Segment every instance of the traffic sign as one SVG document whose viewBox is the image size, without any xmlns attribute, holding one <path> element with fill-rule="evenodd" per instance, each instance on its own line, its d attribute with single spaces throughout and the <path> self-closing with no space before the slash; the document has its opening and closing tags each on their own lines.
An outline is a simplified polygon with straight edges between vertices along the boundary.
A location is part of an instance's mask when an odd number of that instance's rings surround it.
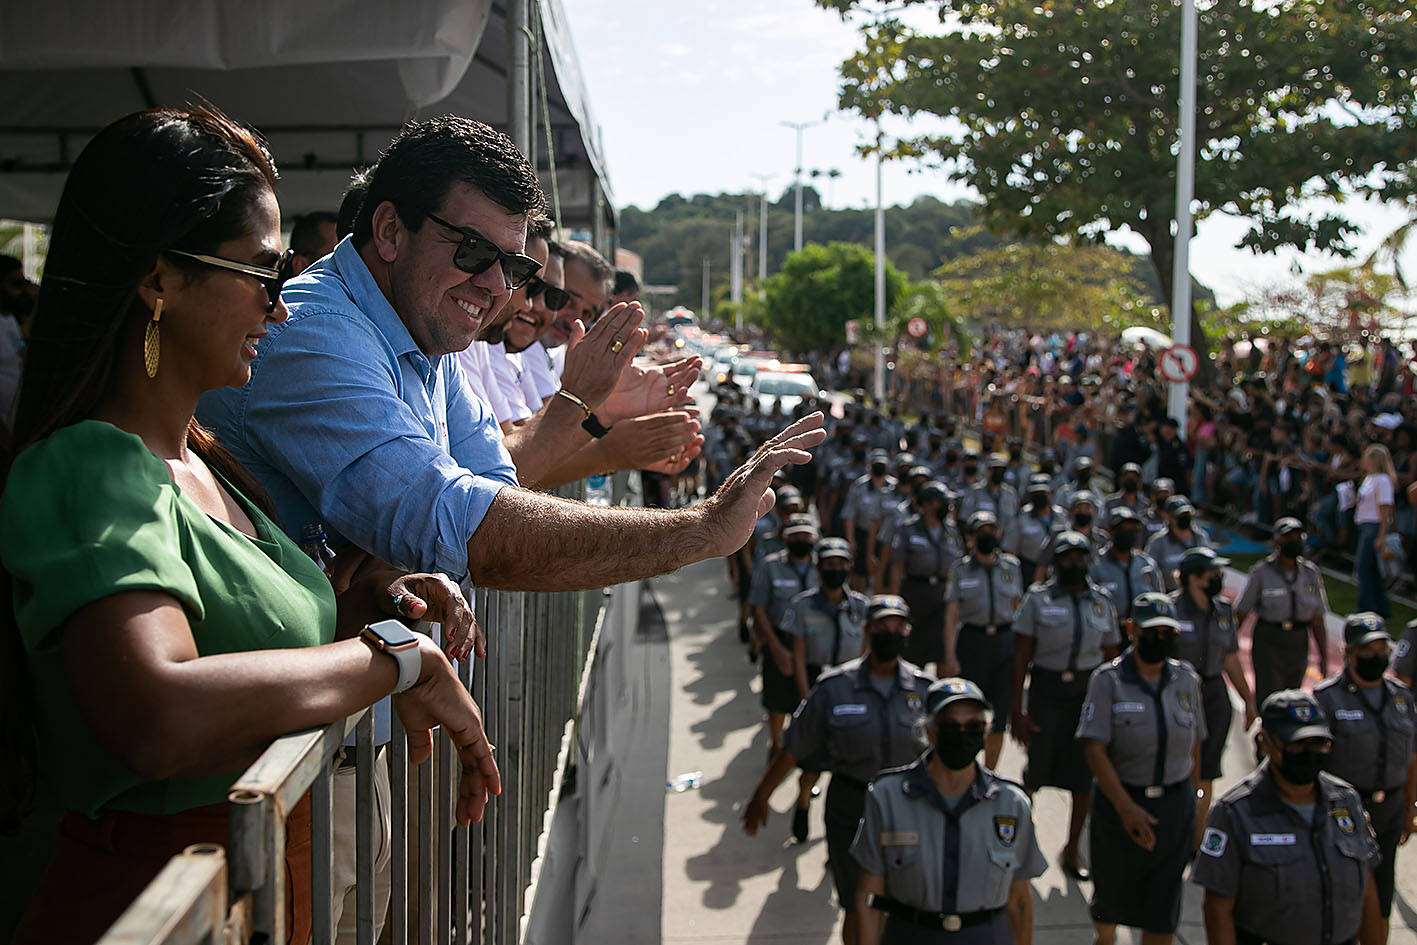
<svg viewBox="0 0 1417 945">
<path fill-rule="evenodd" d="M 1183 383 L 1195 378 L 1198 368 L 1198 357 L 1195 349 L 1187 345 L 1173 345 L 1162 352 L 1159 361 L 1159 371 L 1164 380 L 1171 383 Z"/>
<path fill-rule="evenodd" d="M 928 333 L 928 324 L 924 318 L 917 316 L 911 318 L 907 324 L 907 331 L 910 336 L 916 338 L 922 338 Z"/>
</svg>

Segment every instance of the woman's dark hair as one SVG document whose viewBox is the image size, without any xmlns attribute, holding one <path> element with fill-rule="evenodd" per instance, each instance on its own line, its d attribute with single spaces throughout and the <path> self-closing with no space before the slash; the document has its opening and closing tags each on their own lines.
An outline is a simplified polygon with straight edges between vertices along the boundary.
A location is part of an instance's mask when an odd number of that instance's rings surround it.
<svg viewBox="0 0 1417 945">
<path fill-rule="evenodd" d="M 123 341 L 148 314 L 136 291 L 166 251 L 208 252 L 246 233 L 256 197 L 275 188 L 278 172 L 261 136 L 210 107 L 150 109 L 123 117 L 100 131 L 81 152 L 69 173 L 56 213 L 21 378 L 14 429 L 12 456 L 61 428 L 92 416 L 114 389 Z M 0 634 L 0 832 L 15 828 L 32 801 L 36 770 L 36 756 L 22 646 L 10 604 L 10 578 L 0 571 Z M 270 511 L 270 501 L 254 478 L 194 420 L 188 430 L 189 447 L 264 510 Z"/>
</svg>

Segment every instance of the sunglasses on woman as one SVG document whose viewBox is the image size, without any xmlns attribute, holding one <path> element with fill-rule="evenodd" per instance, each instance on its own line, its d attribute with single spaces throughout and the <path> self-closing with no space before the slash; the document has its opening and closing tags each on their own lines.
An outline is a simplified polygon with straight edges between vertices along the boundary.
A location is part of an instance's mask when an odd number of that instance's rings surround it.
<svg viewBox="0 0 1417 945">
<path fill-rule="evenodd" d="M 549 311 L 559 311 L 570 301 L 571 295 L 566 289 L 551 286 L 538 276 L 531 276 L 526 285 L 526 296 L 528 300 L 534 299 L 538 295 L 545 292 L 544 304 Z"/>
<path fill-rule="evenodd" d="M 170 254 L 194 260 L 205 265 L 251 276 L 262 283 L 268 294 L 267 313 L 274 312 L 278 304 L 282 287 L 293 275 L 293 249 L 288 249 L 280 255 L 276 267 L 259 266 L 209 254 L 200 254 L 170 249 Z"/>
<path fill-rule="evenodd" d="M 457 226 L 429 212 L 426 216 L 434 222 L 459 234 L 462 238 L 454 252 L 453 262 L 456 267 L 471 275 L 479 275 L 491 268 L 495 263 L 501 262 L 506 287 L 510 290 L 519 289 L 529 281 L 542 265 L 529 255 L 503 252 L 495 243 L 470 228 Z"/>
</svg>

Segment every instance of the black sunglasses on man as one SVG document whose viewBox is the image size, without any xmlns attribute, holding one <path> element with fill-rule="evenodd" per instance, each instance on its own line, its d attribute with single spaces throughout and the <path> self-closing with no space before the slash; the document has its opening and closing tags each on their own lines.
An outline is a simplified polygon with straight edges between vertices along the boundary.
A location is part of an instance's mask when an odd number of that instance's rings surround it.
<svg viewBox="0 0 1417 945">
<path fill-rule="evenodd" d="M 523 254 L 507 253 L 490 240 L 470 228 L 457 226 L 429 212 L 426 216 L 434 222 L 461 235 L 462 239 L 454 252 L 453 264 L 461 270 L 475 276 L 484 272 L 500 261 L 506 286 L 510 290 L 521 288 L 540 270 L 541 264 L 531 257 Z"/>
</svg>

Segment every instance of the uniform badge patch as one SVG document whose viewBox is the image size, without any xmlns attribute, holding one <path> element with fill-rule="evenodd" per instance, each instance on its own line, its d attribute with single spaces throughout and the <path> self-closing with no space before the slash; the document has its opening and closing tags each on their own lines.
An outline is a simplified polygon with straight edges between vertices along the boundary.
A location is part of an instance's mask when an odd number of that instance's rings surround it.
<svg viewBox="0 0 1417 945">
<path fill-rule="evenodd" d="M 1355 822 L 1347 808 L 1334 808 L 1331 812 L 1336 825 L 1341 832 L 1345 834 L 1352 834 L 1355 829 Z"/>
<path fill-rule="evenodd" d="M 919 712 L 922 708 L 922 700 L 920 694 L 913 692 L 906 693 L 906 700 L 907 708 L 913 712 Z"/>
<path fill-rule="evenodd" d="M 1406 696 L 1394 696 L 1394 706 L 1401 712 L 1407 712 L 1408 708 L 1408 701 Z"/>
<path fill-rule="evenodd" d="M 1184 692 L 1179 695 L 1178 700 L 1180 707 L 1187 712 L 1194 712 L 1193 704 L 1190 693 L 1184 693 Z"/>
<path fill-rule="evenodd" d="M 1291 717 L 1298 721 L 1307 723 L 1312 720 L 1313 715 L 1312 706 L 1307 703 L 1298 703 L 1291 706 L 1290 711 Z"/>
<path fill-rule="evenodd" d="M 1095 714 L 1095 704 L 1090 701 L 1084 704 L 1081 711 L 1081 721 L 1086 723 L 1093 721 Z"/>
<path fill-rule="evenodd" d="M 1105 612 L 1103 605 L 1098 602 L 1093 602 L 1092 607 L 1094 615 L 1100 618 L 1104 616 Z"/>
<path fill-rule="evenodd" d="M 1306 592 L 1310 593 L 1314 593 L 1316 590 L 1316 585 L 1312 582 L 1305 582 L 1305 588 Z"/>
<path fill-rule="evenodd" d="M 1403 639 L 1397 644 L 1395 656 L 1400 659 L 1406 655 L 1410 648 L 1410 640 Z"/>
<path fill-rule="evenodd" d="M 1213 857 L 1221 857 L 1224 853 L 1228 844 L 1228 837 L 1225 832 L 1213 827 L 1208 827 L 1205 832 L 1200 847 L 1200 852 Z"/>
<path fill-rule="evenodd" d="M 1001 843 L 1007 847 L 1012 845 L 1016 838 L 1017 818 L 1009 816 L 997 816 L 993 818 L 997 836 Z"/>
</svg>

